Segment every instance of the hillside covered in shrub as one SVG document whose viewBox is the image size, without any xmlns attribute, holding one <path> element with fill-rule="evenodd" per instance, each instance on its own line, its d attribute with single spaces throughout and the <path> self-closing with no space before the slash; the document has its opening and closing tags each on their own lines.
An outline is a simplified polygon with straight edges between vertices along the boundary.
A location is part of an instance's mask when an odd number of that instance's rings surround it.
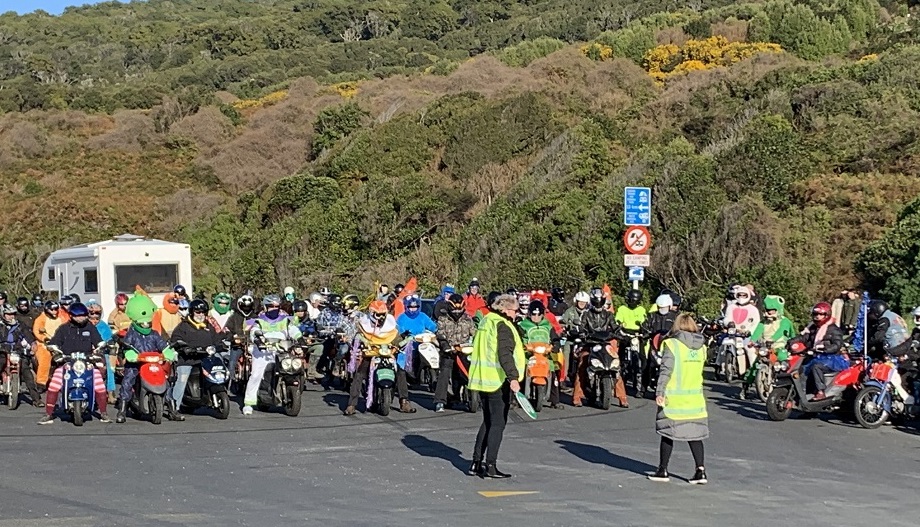
<svg viewBox="0 0 920 527">
<path fill-rule="evenodd" d="M 589 0 L 348 2 L 341 0 L 151 0 L 69 9 L 62 17 L 0 15 L 0 202 L 8 220 L 0 235 L 0 283 L 16 293 L 37 288 L 39 264 L 51 249 L 129 231 L 192 243 L 199 285 L 212 292 L 223 289 L 331 286 L 366 290 L 378 279 L 393 283 L 415 274 L 427 287 L 477 276 L 489 287 L 565 285 L 570 290 L 606 280 L 619 292 L 625 282 L 621 245 L 623 186 L 653 186 L 655 199 L 650 290 L 664 283 L 685 295 L 702 312 L 713 312 L 728 281 L 752 282 L 761 291 L 784 295 L 798 316 L 815 300 L 859 284 L 884 294 L 901 307 L 919 303 L 920 204 L 910 202 L 920 194 L 920 31 L 917 8 L 899 1 L 831 0 L 748 2 L 694 1 L 679 9 L 669 3 Z"/>
</svg>

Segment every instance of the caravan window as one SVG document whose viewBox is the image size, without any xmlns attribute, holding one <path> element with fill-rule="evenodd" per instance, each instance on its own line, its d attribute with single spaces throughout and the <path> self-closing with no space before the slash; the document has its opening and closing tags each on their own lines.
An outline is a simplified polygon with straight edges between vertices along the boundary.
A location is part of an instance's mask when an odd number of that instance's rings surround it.
<svg viewBox="0 0 920 527">
<path fill-rule="evenodd" d="M 115 265 L 116 291 L 121 292 L 133 292 L 138 285 L 150 294 L 159 294 L 172 292 L 173 288 L 178 282 L 178 264 L 160 264 L 156 265 Z"/>
<path fill-rule="evenodd" d="M 84 269 L 84 289 L 85 293 L 98 293 L 98 277 L 96 269 Z"/>
<path fill-rule="evenodd" d="M 51 281 L 55 281 L 56 277 L 55 276 L 55 268 L 53 267 L 49 267 L 47 268 L 48 280 Z"/>
</svg>

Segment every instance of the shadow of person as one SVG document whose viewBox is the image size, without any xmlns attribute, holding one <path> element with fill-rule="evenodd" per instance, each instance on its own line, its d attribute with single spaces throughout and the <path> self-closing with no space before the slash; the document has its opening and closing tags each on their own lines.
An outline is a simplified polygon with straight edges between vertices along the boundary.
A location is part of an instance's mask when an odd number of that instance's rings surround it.
<svg viewBox="0 0 920 527">
<path fill-rule="evenodd" d="M 322 398 L 324 402 L 327 406 L 333 407 L 337 406 L 340 410 L 344 411 L 347 405 L 349 397 L 347 394 L 329 393 L 325 393 Z"/>
<path fill-rule="evenodd" d="M 403 437 L 401 441 L 406 447 L 420 455 L 426 457 L 442 459 L 449 462 L 458 470 L 465 473 L 470 463 L 462 457 L 460 451 L 439 441 L 433 440 L 417 434 L 410 434 Z"/>
<path fill-rule="evenodd" d="M 641 461 L 621 456 L 601 447 L 575 442 L 564 440 L 556 440 L 555 443 L 559 444 L 562 449 L 575 456 L 585 461 L 596 464 L 605 465 L 617 469 L 631 472 L 645 476 L 649 472 L 654 472 L 657 468 Z"/>
</svg>

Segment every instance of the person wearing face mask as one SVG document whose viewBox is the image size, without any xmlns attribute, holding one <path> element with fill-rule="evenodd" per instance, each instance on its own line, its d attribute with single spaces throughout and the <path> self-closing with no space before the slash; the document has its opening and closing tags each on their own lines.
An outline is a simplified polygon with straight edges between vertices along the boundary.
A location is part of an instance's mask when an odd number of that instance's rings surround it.
<svg viewBox="0 0 920 527">
<path fill-rule="evenodd" d="M 284 299 L 287 303 L 292 304 L 297 298 L 295 289 L 290 286 L 284 287 L 283 293 Z"/>
<path fill-rule="evenodd" d="M 168 293 L 163 297 L 162 304 L 162 308 L 155 312 L 152 323 L 154 331 L 161 334 L 163 338 L 168 340 L 174 330 L 182 320 L 183 316 L 179 313 L 180 307 L 180 297 L 173 293 Z"/>
<path fill-rule="evenodd" d="M 275 294 L 270 294 L 263 299 L 263 312 L 250 322 L 249 332 L 259 332 L 267 338 L 278 338 L 292 343 L 301 338 L 302 335 L 293 317 L 285 315 L 280 311 L 281 299 Z M 274 353 L 268 349 L 263 349 L 253 343 L 250 349 L 252 357 L 252 371 L 246 387 L 244 399 L 243 415 L 253 415 L 253 406 L 257 403 L 258 389 L 268 365 L 274 363 L 275 359 Z"/>
<path fill-rule="evenodd" d="M 1 307 L 3 324 L 0 324 L 0 342 L 6 346 L 0 348 L 0 370 L 4 369 L 7 359 L 6 354 L 12 351 L 19 351 L 22 345 L 28 345 L 33 352 L 36 346 L 36 341 L 30 330 L 30 326 L 23 326 L 18 319 L 18 309 L 8 304 Z M 20 370 L 20 377 L 23 383 L 27 387 L 33 406 L 40 408 L 44 406 L 41 400 L 30 363 L 23 361 Z M 18 393 L 9 396 L 18 398 Z M 14 409 L 17 405 L 12 405 L 9 409 Z"/>
<path fill-rule="evenodd" d="M 88 308 L 83 303 L 73 303 L 70 308 L 70 321 L 59 328 L 49 342 L 49 346 L 55 346 L 66 356 L 79 352 L 90 356 L 96 347 L 103 341 L 94 325 L 90 324 Z M 54 371 L 48 386 L 45 404 L 46 415 L 39 420 L 38 424 L 50 424 L 54 422 L 54 411 L 63 383 L 64 366 L 60 366 Z M 100 422 L 105 423 L 110 422 L 106 412 L 107 398 L 106 388 L 102 373 L 97 369 L 93 367 L 93 389 Z"/>
<path fill-rule="evenodd" d="M 378 345 L 383 344 L 397 345 L 400 338 L 396 319 L 388 313 L 388 308 L 385 302 L 377 300 L 370 303 L 368 313 L 360 317 L 357 326 L 357 334 L 354 341 L 352 356 L 347 369 L 354 375 L 351 385 L 349 400 L 346 408 L 343 413 L 347 416 L 355 416 L 357 403 L 364 389 L 364 384 L 370 372 L 371 360 L 365 359 L 359 350 L 361 342 Z M 399 370 L 396 376 L 397 392 L 401 400 L 401 410 L 412 414 L 416 410 L 408 406 L 408 401 L 403 397 L 407 397 L 408 389 L 405 371 Z"/>
<path fill-rule="evenodd" d="M 524 345 L 539 343 L 551 346 L 553 353 L 549 354 L 551 375 L 550 382 L 550 408 L 561 409 L 559 398 L 560 384 L 562 380 L 560 375 L 564 367 L 564 360 L 559 350 L 560 337 L 546 316 L 547 311 L 543 303 L 539 300 L 533 300 L 528 308 L 528 317 L 517 324 L 521 332 Z"/>
<path fill-rule="evenodd" d="M 403 299 L 404 307 L 404 312 L 396 320 L 400 334 L 404 337 L 413 337 L 424 332 L 435 332 L 437 329 L 437 325 L 430 317 L 421 311 L 421 299 L 416 295 L 410 295 Z M 405 370 L 412 373 L 412 376 L 417 379 L 415 368 L 418 364 L 415 349 L 416 347 L 414 342 L 410 342 L 406 349 L 405 366 Z"/>
<path fill-rule="evenodd" d="M 441 352 L 440 356 L 439 373 L 435 392 L 436 412 L 442 412 L 447 403 L 448 389 L 452 384 L 454 372 L 454 346 L 464 345 L 470 342 L 476 331 L 476 327 L 466 310 L 463 297 L 454 293 L 447 298 L 449 306 L 447 313 L 440 316 L 437 321 L 437 337 Z"/>
<path fill-rule="evenodd" d="M 795 330 L 793 324 L 784 314 L 784 300 L 781 296 L 767 295 L 764 299 L 765 310 L 763 319 L 752 334 L 750 341 L 755 343 L 760 342 L 777 352 L 782 353 L 789 338 L 795 336 Z M 749 387 L 753 385 L 758 371 L 755 367 L 756 355 L 753 347 L 747 346 L 745 350 L 748 360 L 751 365 L 744 376 L 739 397 L 745 399 Z"/>
<path fill-rule="evenodd" d="M 792 338 L 789 342 L 800 342 L 815 353 L 814 357 L 807 366 L 806 371 L 816 391 L 815 395 L 811 400 L 820 400 L 825 398 L 826 384 L 824 378 L 825 374 L 844 370 L 849 367 L 849 360 L 843 353 L 843 333 L 831 317 L 831 305 L 826 302 L 820 302 L 813 307 L 811 312 L 812 322 L 799 336 Z"/>
<path fill-rule="evenodd" d="M 190 303 L 189 314 L 174 330 L 170 339 L 170 344 L 178 351 L 178 358 L 175 368 L 176 372 L 174 384 L 169 399 L 170 409 L 177 420 L 181 421 L 185 419 L 179 412 L 187 383 L 193 367 L 201 363 L 201 355 L 197 353 L 191 353 L 192 350 L 213 347 L 219 352 L 223 346 L 220 336 L 213 325 L 208 320 L 209 307 L 206 301 L 197 299 Z M 183 342 L 185 346 L 178 344 Z"/>
<path fill-rule="evenodd" d="M 157 308 L 153 301 L 145 294 L 138 292 L 126 300 L 125 313 L 131 321 L 123 339 L 124 347 L 124 363 L 123 376 L 117 406 L 116 423 L 122 424 L 126 421 L 127 409 L 134 395 L 134 387 L 139 371 L 138 354 L 146 352 L 153 352 L 162 353 L 167 361 L 175 360 L 175 354 L 160 333 L 154 331 L 152 321 Z M 167 419 L 179 419 L 170 406 L 167 410 Z"/>
<path fill-rule="evenodd" d="M 230 315 L 225 326 L 228 335 L 233 341 L 229 354 L 228 378 L 232 379 L 231 392 L 239 388 L 236 384 L 235 376 L 239 361 L 243 353 L 243 341 L 249 322 L 257 316 L 254 299 L 250 294 L 243 294 L 235 302 L 235 308 Z"/>
</svg>

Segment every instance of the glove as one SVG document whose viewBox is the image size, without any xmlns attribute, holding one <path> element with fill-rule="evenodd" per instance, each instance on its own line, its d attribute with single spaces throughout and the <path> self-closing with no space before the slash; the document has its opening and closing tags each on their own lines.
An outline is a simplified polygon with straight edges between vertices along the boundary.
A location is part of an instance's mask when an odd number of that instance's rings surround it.
<svg viewBox="0 0 920 527">
<path fill-rule="evenodd" d="M 163 351 L 163 355 L 166 360 L 170 362 L 174 362 L 177 358 L 177 354 L 175 350 L 170 347 L 168 347 Z"/>
<path fill-rule="evenodd" d="M 126 363 L 127 362 L 136 362 L 138 359 L 138 352 L 132 349 L 127 349 L 124 354 Z"/>
</svg>

